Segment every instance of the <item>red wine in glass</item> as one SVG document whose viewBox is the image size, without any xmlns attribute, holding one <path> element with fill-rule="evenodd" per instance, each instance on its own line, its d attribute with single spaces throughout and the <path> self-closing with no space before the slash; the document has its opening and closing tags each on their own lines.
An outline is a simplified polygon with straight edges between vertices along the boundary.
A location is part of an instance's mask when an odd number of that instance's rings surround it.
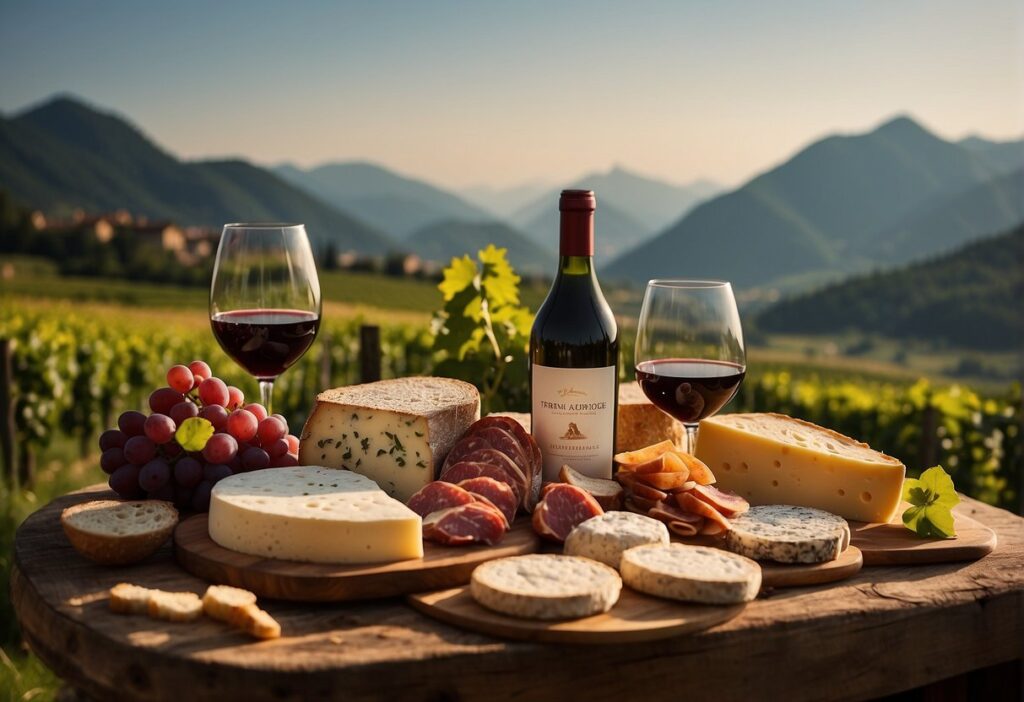
<svg viewBox="0 0 1024 702">
<path fill-rule="evenodd" d="M 294 310 L 255 309 L 234 311 L 215 314 L 211 320 L 213 332 L 221 346 L 230 357 L 257 379 L 276 378 L 301 357 L 315 340 L 320 322 L 319 314 Z"/>
<path fill-rule="evenodd" d="M 684 424 L 692 424 L 715 414 L 731 400 L 738 390 L 745 376 L 745 368 L 738 364 L 729 362 L 697 359 L 659 359 L 641 362 L 636 368 L 636 376 L 642 390 L 652 403 Z"/>
</svg>

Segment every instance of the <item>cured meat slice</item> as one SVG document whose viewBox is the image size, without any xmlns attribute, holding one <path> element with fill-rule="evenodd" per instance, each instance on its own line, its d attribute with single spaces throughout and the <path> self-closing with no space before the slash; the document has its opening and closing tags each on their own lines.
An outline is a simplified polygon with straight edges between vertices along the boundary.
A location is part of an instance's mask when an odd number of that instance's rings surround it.
<svg viewBox="0 0 1024 702">
<path fill-rule="evenodd" d="M 462 461 L 448 467 L 441 475 L 440 480 L 450 483 L 457 484 L 470 479 L 481 477 L 490 477 L 509 486 L 515 496 L 519 504 L 522 486 L 508 471 L 501 467 L 487 462 Z"/>
<path fill-rule="evenodd" d="M 530 483 L 515 462 L 499 450 L 491 448 L 476 450 L 468 455 L 462 460 L 467 461 L 489 463 L 506 471 L 517 485 L 517 494 L 520 499 L 520 503 L 525 506 L 526 497 L 530 487 Z"/>
<path fill-rule="evenodd" d="M 645 484 L 665 492 L 678 490 L 688 482 L 688 473 L 684 472 L 658 472 L 654 473 L 636 473 L 636 482 Z"/>
<path fill-rule="evenodd" d="M 501 511 L 510 525 L 513 521 L 519 505 L 519 501 L 514 490 L 508 484 L 487 476 L 482 476 L 461 481 L 457 486 L 472 494 L 486 499 Z"/>
<path fill-rule="evenodd" d="M 574 527 L 590 518 L 603 514 L 603 509 L 591 495 L 580 488 L 562 483 L 550 485 L 534 511 L 532 519 L 533 528 L 541 536 L 552 541 L 563 542 Z"/>
<path fill-rule="evenodd" d="M 426 517 L 433 512 L 448 508 L 470 503 L 475 501 L 474 495 L 462 487 L 448 482 L 434 481 L 427 484 L 413 495 L 406 504 L 410 509 L 422 517 Z"/>
<path fill-rule="evenodd" d="M 512 433 L 501 427 L 484 427 L 474 432 L 471 436 L 483 439 L 489 443 L 494 448 L 504 453 L 513 460 L 527 478 L 532 478 L 532 462 L 518 440 Z"/>
<path fill-rule="evenodd" d="M 457 442 L 448 453 L 442 466 L 441 473 L 450 465 L 465 460 L 465 456 L 478 450 L 488 448 L 492 448 L 489 442 L 482 438 L 469 436 L 465 436 Z"/>
<path fill-rule="evenodd" d="M 543 469 L 543 459 L 540 448 L 533 436 L 524 427 L 520 422 L 511 417 L 491 415 L 483 418 L 474 423 L 467 431 L 467 435 L 472 434 L 476 428 L 483 428 L 491 426 L 499 426 L 511 432 L 522 446 L 524 451 L 530 460 L 532 468 L 530 476 L 532 490 L 530 498 L 532 503 L 526 507 L 530 510 L 539 498 Z"/>
<path fill-rule="evenodd" d="M 678 505 L 683 511 L 695 513 L 704 516 L 707 520 L 700 533 L 712 535 L 723 533 L 731 528 L 730 521 L 709 504 L 699 499 L 689 492 L 675 494 L 675 497 Z"/>
<path fill-rule="evenodd" d="M 731 491 L 724 491 L 709 485 L 696 484 L 691 491 L 692 495 L 714 507 L 717 511 L 727 518 L 732 518 L 748 511 L 750 507 L 749 503 L 742 497 Z"/>
<path fill-rule="evenodd" d="M 627 488 L 628 493 L 632 496 L 638 497 L 656 502 L 668 499 L 669 495 L 668 493 L 638 481 L 635 474 L 620 472 L 616 477 L 619 482 Z"/>
<path fill-rule="evenodd" d="M 478 501 L 432 512 L 423 522 L 423 538 L 447 545 L 459 545 L 477 543 L 493 545 L 501 541 L 506 531 L 506 522 L 500 511 L 489 503 Z"/>
<path fill-rule="evenodd" d="M 694 523 L 678 521 L 671 521 L 667 523 L 669 530 L 679 536 L 683 537 L 694 536 L 702 532 L 707 521 L 702 516 L 698 522 Z"/>
<path fill-rule="evenodd" d="M 705 523 L 705 518 L 701 515 L 683 510 L 671 502 L 665 501 L 655 505 L 649 510 L 648 515 L 666 523 L 671 531 L 680 536 L 692 536 L 700 533 Z"/>
</svg>

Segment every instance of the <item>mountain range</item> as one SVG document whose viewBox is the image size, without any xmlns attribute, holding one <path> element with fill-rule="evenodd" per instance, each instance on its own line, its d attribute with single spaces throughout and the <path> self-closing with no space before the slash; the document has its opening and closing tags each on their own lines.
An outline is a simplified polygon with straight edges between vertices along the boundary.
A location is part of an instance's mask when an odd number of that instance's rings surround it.
<svg viewBox="0 0 1024 702">
<path fill-rule="evenodd" d="M 855 330 L 901 339 L 938 340 L 961 347 L 998 350 L 1019 350 L 1024 342 L 1024 319 L 1019 306 L 1024 296 L 1024 225 L 1003 234 L 981 239 L 939 257 L 893 270 L 857 276 L 846 281 L 778 303 L 756 316 L 756 326 L 763 331 L 808 334 L 832 334 Z"/>
<path fill-rule="evenodd" d="M 942 140 L 908 117 L 900 116 L 865 134 L 829 136 L 810 145 L 781 165 L 758 176 L 733 191 L 704 202 L 653 239 L 632 249 L 603 270 L 606 278 L 639 281 L 657 277 L 704 277 L 728 279 L 741 288 L 776 285 L 788 278 L 823 272 L 849 273 L 888 263 L 880 244 L 896 246 L 887 233 L 901 230 L 900 260 L 925 257 L 990 232 L 993 221 L 966 222 L 948 236 L 929 238 L 926 228 L 954 198 L 999 200 L 997 193 L 982 193 L 987 189 L 1003 191 L 1008 185 L 1000 179 L 1015 165 L 1024 165 L 1015 158 L 1020 142 L 971 142 L 967 146 Z M 1003 207 L 1006 218 L 1013 219 L 1013 207 Z"/>
<path fill-rule="evenodd" d="M 156 219 L 170 219 L 181 224 L 217 226 L 234 221 L 297 221 L 305 223 L 314 246 L 333 244 L 340 250 L 353 249 L 369 253 L 382 252 L 394 246 L 386 234 L 327 204 L 264 169 L 242 160 L 183 162 L 159 148 L 137 128 L 119 116 L 95 109 L 73 98 L 60 97 L 10 118 L 0 116 L 0 186 L 22 203 L 54 214 L 67 214 L 78 207 L 90 212 L 106 212 L 121 208 Z"/>
</svg>

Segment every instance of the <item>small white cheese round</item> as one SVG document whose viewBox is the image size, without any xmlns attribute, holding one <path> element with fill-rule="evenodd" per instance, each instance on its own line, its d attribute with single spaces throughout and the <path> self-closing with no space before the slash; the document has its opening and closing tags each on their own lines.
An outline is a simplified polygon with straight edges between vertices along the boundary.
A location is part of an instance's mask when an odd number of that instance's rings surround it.
<svg viewBox="0 0 1024 702">
<path fill-rule="evenodd" d="M 494 560 L 478 566 L 473 572 L 470 585 L 471 596 L 481 605 L 494 611 L 516 617 L 547 620 L 579 618 L 605 612 L 612 608 L 619 598 L 622 582 L 614 569 L 590 559 L 552 554 L 535 554 Z"/>
<path fill-rule="evenodd" d="M 635 547 L 624 552 L 620 566 L 623 582 L 630 587 L 644 593 L 677 600 L 714 604 L 725 604 L 745 602 L 755 599 L 761 585 L 761 568 L 755 561 L 719 549 L 673 543 L 668 545 L 649 545 Z"/>
<path fill-rule="evenodd" d="M 599 561 L 614 568 L 618 568 L 624 551 L 633 547 L 648 544 L 668 544 L 670 540 L 668 529 L 664 523 L 655 519 L 635 513 L 622 511 L 610 511 L 582 522 L 571 531 L 565 541 L 564 554 L 584 557 Z"/>
</svg>

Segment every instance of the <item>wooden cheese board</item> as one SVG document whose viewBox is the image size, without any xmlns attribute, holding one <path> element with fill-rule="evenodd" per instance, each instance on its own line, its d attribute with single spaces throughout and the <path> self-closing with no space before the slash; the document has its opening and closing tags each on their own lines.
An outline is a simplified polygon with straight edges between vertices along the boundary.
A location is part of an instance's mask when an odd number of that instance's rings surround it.
<svg viewBox="0 0 1024 702">
<path fill-rule="evenodd" d="M 592 644 L 622 644 L 656 640 L 704 630 L 734 618 L 744 610 L 745 605 L 702 605 L 681 603 L 646 596 L 624 587 L 617 603 L 609 612 L 575 620 L 547 621 L 517 618 L 491 611 L 477 604 L 470 594 L 468 585 L 440 591 L 410 595 L 407 600 L 413 608 L 435 619 L 464 628 L 499 637 L 553 643 Z"/>
<path fill-rule="evenodd" d="M 892 522 L 886 524 L 849 521 L 851 532 L 851 544 L 860 549 L 863 555 L 865 565 L 912 565 L 957 562 L 977 560 L 991 553 L 997 545 L 996 533 L 979 522 L 966 515 L 954 512 L 957 536 L 952 539 L 923 539 L 902 525 L 901 515 L 909 505 L 903 504 Z"/>
<path fill-rule="evenodd" d="M 541 547 L 528 519 L 519 519 L 498 545 L 443 546 L 425 541 L 423 558 L 379 564 L 340 565 L 296 562 L 249 555 L 225 549 L 209 538 L 207 514 L 198 514 L 181 521 L 174 533 L 175 555 L 178 562 L 187 572 L 211 582 L 245 588 L 262 597 L 295 601 L 341 601 L 390 597 L 466 584 L 475 566 L 492 559 L 534 553 Z"/>
</svg>

